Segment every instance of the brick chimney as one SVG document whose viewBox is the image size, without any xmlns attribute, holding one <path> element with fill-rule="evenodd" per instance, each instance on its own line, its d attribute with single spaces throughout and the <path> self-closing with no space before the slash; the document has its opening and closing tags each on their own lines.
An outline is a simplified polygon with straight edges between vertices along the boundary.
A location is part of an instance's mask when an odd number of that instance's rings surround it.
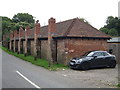
<svg viewBox="0 0 120 90">
<path fill-rule="evenodd" d="M 53 58 L 54 54 L 54 43 L 53 36 L 55 35 L 56 29 L 56 20 L 54 18 L 50 18 L 48 22 L 48 52 L 47 57 L 49 61 L 49 64 L 50 66 L 55 63 L 54 56 Z"/>
<path fill-rule="evenodd" d="M 10 34 L 10 40 L 14 39 L 13 38 L 13 31 L 11 31 Z"/>
<path fill-rule="evenodd" d="M 34 57 L 36 61 L 38 47 L 38 39 L 40 32 L 40 24 L 38 19 L 35 24 L 34 33 Z"/>
<path fill-rule="evenodd" d="M 18 34 L 17 30 L 14 30 L 14 45 L 13 49 L 14 47 L 14 52 L 16 52 L 16 47 L 17 49 L 16 44 L 16 37 L 18 36 L 17 32 Z"/>
<path fill-rule="evenodd" d="M 24 28 L 20 27 L 19 31 L 19 35 L 18 48 L 18 53 L 21 53 L 22 44 L 21 46 L 22 42 L 21 39 L 23 35 L 23 29 Z"/>
<path fill-rule="evenodd" d="M 30 27 L 28 25 L 25 30 L 25 38 L 28 38 L 30 34 Z"/>
<path fill-rule="evenodd" d="M 24 31 L 22 27 L 20 27 L 19 32 L 19 38 L 21 39 L 22 38 L 24 33 L 22 32 Z"/>
<path fill-rule="evenodd" d="M 34 35 L 36 35 L 37 39 L 40 33 L 40 24 L 38 19 L 35 24 Z"/>
<path fill-rule="evenodd" d="M 27 56 L 28 52 L 27 53 L 28 49 L 28 39 L 30 31 L 30 27 L 28 25 L 25 30 L 25 48 L 24 46 L 25 50 L 24 51 L 24 55 Z"/>
<path fill-rule="evenodd" d="M 48 34 L 51 34 L 52 36 L 55 35 L 56 29 L 56 20 L 54 18 L 50 18 L 48 22 L 49 23 L 48 28 Z"/>
<path fill-rule="evenodd" d="M 10 34 L 10 38 L 9 49 L 12 50 L 12 43 L 13 35 L 13 31 L 11 31 Z"/>
</svg>

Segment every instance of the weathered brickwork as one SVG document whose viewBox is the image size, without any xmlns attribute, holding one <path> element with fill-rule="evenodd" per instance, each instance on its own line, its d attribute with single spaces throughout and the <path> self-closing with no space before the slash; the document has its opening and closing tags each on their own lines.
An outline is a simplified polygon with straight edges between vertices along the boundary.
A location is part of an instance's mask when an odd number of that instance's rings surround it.
<svg viewBox="0 0 120 90">
<path fill-rule="evenodd" d="M 43 59 L 47 59 L 47 53 L 48 41 L 46 40 L 41 40 L 41 58 Z"/>
<path fill-rule="evenodd" d="M 41 58 L 41 40 L 38 40 L 37 43 L 37 58 Z"/>
<path fill-rule="evenodd" d="M 31 45 L 30 50 L 31 48 L 30 52 L 31 50 L 31 55 L 35 56 L 34 55 L 34 40 L 30 40 L 30 47 Z"/>
<path fill-rule="evenodd" d="M 66 58 L 65 55 L 66 57 L 65 53 L 66 55 L 65 50 L 65 40 L 58 40 L 57 43 L 57 62 L 61 64 L 65 64 L 66 60 L 65 62 Z"/>
<path fill-rule="evenodd" d="M 66 65 L 68 63 L 71 58 L 75 57 L 79 57 L 89 51 L 98 50 L 106 50 L 104 51 L 108 50 L 107 45 L 107 44 L 106 40 L 102 39 L 104 40 L 100 39 L 102 40 L 96 39 L 67 39 L 65 42 L 66 49 L 65 47 L 65 49 L 67 54 L 66 58 L 67 56 Z"/>
<path fill-rule="evenodd" d="M 25 30 L 21 27 L 20 27 L 19 31 L 15 30 L 15 31 L 10 33 L 9 49 L 16 52 L 20 53 L 24 53 L 26 55 L 32 55 L 35 57 L 48 60 L 53 62 L 54 63 L 64 64 L 67 65 L 71 58 L 76 57 L 78 57 L 89 51 L 96 50 L 108 50 L 108 46 L 107 41 L 111 37 L 107 35 L 92 27 L 92 26 L 85 23 L 81 21 L 77 18 L 61 22 L 57 23 L 56 24 L 56 20 L 54 18 L 50 18 L 48 21 L 48 25 L 46 26 L 40 27 L 40 22 L 39 24 L 38 19 L 34 25 L 34 27 L 32 30 L 28 25 Z M 4 42 L 6 40 L 6 36 L 3 36 L 4 40 L 3 38 Z"/>
</svg>

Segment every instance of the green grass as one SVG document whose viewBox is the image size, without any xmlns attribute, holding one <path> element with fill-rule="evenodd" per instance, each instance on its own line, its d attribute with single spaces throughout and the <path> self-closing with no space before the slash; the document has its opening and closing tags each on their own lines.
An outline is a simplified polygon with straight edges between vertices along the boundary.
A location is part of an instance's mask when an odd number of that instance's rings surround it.
<svg viewBox="0 0 120 90">
<path fill-rule="evenodd" d="M 55 71 L 61 69 L 68 69 L 69 67 L 62 64 L 53 64 L 50 68 L 49 66 L 49 62 L 46 60 L 37 58 L 35 61 L 33 56 L 24 56 L 24 54 L 18 54 L 14 52 L 8 50 L 7 48 L 0 46 L 1 49 L 2 47 L 2 51 L 3 50 L 9 54 L 13 55 L 23 60 L 30 62 L 35 65 L 43 67 L 50 70 Z"/>
<path fill-rule="evenodd" d="M 120 84 L 118 84 L 117 87 L 120 87 Z"/>
</svg>

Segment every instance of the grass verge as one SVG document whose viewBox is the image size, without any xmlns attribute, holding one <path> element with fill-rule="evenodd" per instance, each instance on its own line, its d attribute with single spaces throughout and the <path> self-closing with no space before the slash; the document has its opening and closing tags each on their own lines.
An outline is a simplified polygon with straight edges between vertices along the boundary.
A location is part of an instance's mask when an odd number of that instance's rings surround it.
<svg viewBox="0 0 120 90">
<path fill-rule="evenodd" d="M 49 62 L 46 60 L 37 58 L 35 61 L 33 56 L 24 56 L 24 54 L 18 54 L 15 52 L 9 51 L 7 48 L 0 46 L 0 48 L 9 54 L 13 55 L 23 60 L 30 62 L 35 65 L 43 67 L 50 70 L 55 71 L 61 69 L 68 69 L 69 67 L 62 64 L 53 64 L 50 68 L 49 66 Z"/>
<path fill-rule="evenodd" d="M 120 87 L 120 84 L 118 84 L 117 87 Z"/>
</svg>

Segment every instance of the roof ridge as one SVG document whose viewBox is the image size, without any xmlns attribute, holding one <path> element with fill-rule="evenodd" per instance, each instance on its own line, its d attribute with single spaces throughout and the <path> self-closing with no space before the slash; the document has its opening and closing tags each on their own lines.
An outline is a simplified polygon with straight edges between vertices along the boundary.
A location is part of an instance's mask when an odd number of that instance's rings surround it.
<svg viewBox="0 0 120 90">
<path fill-rule="evenodd" d="M 64 34 L 64 36 L 67 36 L 74 24 L 76 20 L 76 18 L 72 19 L 73 21 L 72 22 Z"/>
<path fill-rule="evenodd" d="M 63 23 L 69 21 L 76 19 L 77 18 L 74 18 L 72 19 L 65 20 L 58 22 L 55 23 L 57 24 Z M 43 25 L 45 26 L 41 26 L 41 28 L 48 27 L 48 25 Z"/>
</svg>

